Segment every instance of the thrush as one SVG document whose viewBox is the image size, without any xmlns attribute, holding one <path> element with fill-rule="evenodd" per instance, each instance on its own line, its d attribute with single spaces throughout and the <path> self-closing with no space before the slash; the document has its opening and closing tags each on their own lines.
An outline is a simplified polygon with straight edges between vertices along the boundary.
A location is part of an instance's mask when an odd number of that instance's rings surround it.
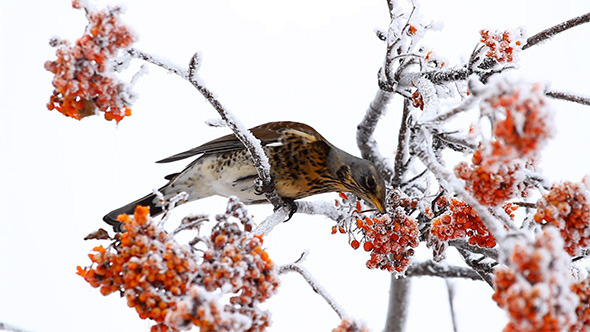
<svg viewBox="0 0 590 332">
<path fill-rule="evenodd" d="M 340 191 L 350 192 L 374 205 L 381 213 L 385 213 L 385 183 L 375 166 L 371 162 L 354 156 L 334 146 L 314 129 L 306 124 L 294 122 L 270 122 L 250 129 L 253 135 L 260 140 L 264 151 L 268 157 L 276 190 L 279 196 L 290 201 L 317 194 Z M 197 147 L 161 160 L 156 163 L 166 163 L 200 155 L 181 172 L 169 175 L 164 178 L 170 181 L 159 190 L 167 201 L 183 191 L 188 195 L 186 202 L 215 195 L 226 196 L 235 196 L 247 204 L 263 203 L 267 201 L 254 181 L 259 177 L 250 155 L 239 139 L 231 133 Z M 132 214 L 137 205 L 150 206 L 150 215 L 155 216 L 163 212 L 162 201 L 153 193 L 112 211 L 102 219 L 119 231 L 122 224 L 116 219 L 119 214 Z"/>
</svg>

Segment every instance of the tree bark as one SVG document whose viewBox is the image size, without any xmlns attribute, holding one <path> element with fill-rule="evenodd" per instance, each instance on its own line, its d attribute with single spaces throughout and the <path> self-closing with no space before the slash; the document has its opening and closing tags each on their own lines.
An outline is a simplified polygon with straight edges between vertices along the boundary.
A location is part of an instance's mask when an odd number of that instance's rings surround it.
<svg viewBox="0 0 590 332">
<path fill-rule="evenodd" d="M 411 278 L 396 278 L 396 274 L 391 274 L 390 292 L 388 310 L 386 324 L 384 332 L 401 332 L 405 331 L 405 327 L 409 306 L 409 296 L 411 284 Z"/>
</svg>

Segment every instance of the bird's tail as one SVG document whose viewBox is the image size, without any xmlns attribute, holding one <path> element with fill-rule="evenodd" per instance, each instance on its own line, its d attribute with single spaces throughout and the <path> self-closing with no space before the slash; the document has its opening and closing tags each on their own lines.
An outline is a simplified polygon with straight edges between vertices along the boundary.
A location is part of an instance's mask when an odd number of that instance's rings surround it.
<svg viewBox="0 0 590 332">
<path fill-rule="evenodd" d="M 148 206 L 150 209 L 150 215 L 155 216 L 161 214 L 163 211 L 162 207 L 154 203 L 157 202 L 156 195 L 152 193 L 145 196 L 139 199 L 124 206 L 114 210 L 110 212 L 103 217 L 103 221 L 104 221 L 113 227 L 114 231 L 119 232 L 125 231 L 122 227 L 123 223 L 119 222 L 116 218 L 121 214 L 127 214 L 132 215 L 134 212 L 137 205 Z"/>
</svg>

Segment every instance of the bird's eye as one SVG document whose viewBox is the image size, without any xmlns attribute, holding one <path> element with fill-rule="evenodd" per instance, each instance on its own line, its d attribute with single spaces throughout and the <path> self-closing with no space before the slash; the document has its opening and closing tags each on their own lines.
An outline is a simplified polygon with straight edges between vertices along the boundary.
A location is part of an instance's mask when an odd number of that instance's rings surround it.
<svg viewBox="0 0 590 332">
<path fill-rule="evenodd" d="M 375 178 L 372 176 L 370 176 L 366 178 L 366 183 L 367 187 L 371 188 L 375 187 L 376 183 Z"/>
</svg>

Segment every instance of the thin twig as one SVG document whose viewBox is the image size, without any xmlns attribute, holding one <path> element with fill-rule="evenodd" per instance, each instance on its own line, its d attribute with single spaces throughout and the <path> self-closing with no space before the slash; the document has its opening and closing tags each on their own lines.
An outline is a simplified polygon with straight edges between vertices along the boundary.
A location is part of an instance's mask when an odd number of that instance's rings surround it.
<svg viewBox="0 0 590 332">
<path fill-rule="evenodd" d="M 448 240 L 448 245 L 453 247 L 460 248 L 465 250 L 476 254 L 480 254 L 492 259 L 498 260 L 499 256 L 498 251 L 492 248 L 485 248 L 474 245 L 470 245 L 467 240 L 463 239 Z"/>
<path fill-rule="evenodd" d="M 516 205 L 522 207 L 531 208 L 535 208 L 537 207 L 536 203 L 526 202 L 512 202 L 513 205 Z"/>
<path fill-rule="evenodd" d="M 458 81 L 462 81 L 467 79 L 470 73 L 466 68 L 459 68 L 461 69 L 439 70 L 434 70 L 422 73 L 421 76 L 422 76 L 430 81 L 434 84 L 440 84 L 448 82 Z"/>
<path fill-rule="evenodd" d="M 577 103 L 585 105 L 590 105 L 590 98 L 565 92 L 555 91 L 546 91 L 545 94 L 553 98 L 560 99 Z"/>
<path fill-rule="evenodd" d="M 341 319 L 347 317 L 344 311 L 336 302 L 328 292 L 322 287 L 319 284 L 313 277 L 307 269 L 300 265 L 295 263 L 280 266 L 278 270 L 279 274 L 284 274 L 288 272 L 296 272 L 300 274 L 311 287 L 315 293 L 319 295 L 325 300 Z"/>
<path fill-rule="evenodd" d="M 482 280 L 484 280 L 490 287 L 494 288 L 494 283 L 491 274 L 493 271 L 493 267 L 497 263 L 490 263 L 492 264 L 485 263 L 481 263 L 481 259 L 472 259 L 471 254 L 466 250 L 462 248 L 458 247 L 457 250 L 460 253 L 467 265 L 471 267 L 474 271 L 478 273 Z"/>
<path fill-rule="evenodd" d="M 548 39 L 557 34 L 581 24 L 590 22 L 590 13 L 585 14 L 561 23 L 549 28 L 542 31 L 528 38 L 526 44 L 521 48 L 524 50 L 539 43 Z"/>
<path fill-rule="evenodd" d="M 458 332 L 456 315 L 455 310 L 454 302 L 455 294 L 455 289 L 454 285 L 450 280 L 446 279 L 445 278 L 445 283 L 447 288 L 447 292 L 449 304 L 451 319 L 453 327 L 453 331 Z"/>
<path fill-rule="evenodd" d="M 498 242 L 502 242 L 506 235 L 506 231 L 503 227 L 503 224 L 475 199 L 459 182 L 452 172 L 448 170 L 439 163 L 431 150 L 431 145 L 426 129 L 419 131 L 422 133 L 423 139 L 413 138 L 418 142 L 422 142 L 420 147 L 416 147 L 416 155 L 424 164 L 437 178 L 442 184 L 447 186 L 450 192 L 455 192 L 477 211 L 478 214 L 488 229 Z"/>
<path fill-rule="evenodd" d="M 395 158 L 394 169 L 394 176 L 392 182 L 393 187 L 400 187 L 402 177 L 406 170 L 404 166 L 404 158 L 407 154 L 408 132 L 407 120 L 408 121 L 410 107 L 410 103 L 408 99 L 404 99 L 403 110 L 398 138 L 397 150 Z"/>
<path fill-rule="evenodd" d="M 428 121 L 435 123 L 442 122 L 448 119 L 468 110 L 473 106 L 473 104 L 479 100 L 476 96 L 470 95 L 461 102 L 458 106 L 454 108 L 449 111 L 440 114 Z"/>
<path fill-rule="evenodd" d="M 421 262 L 414 262 L 408 268 L 404 274 L 408 277 L 413 277 L 428 276 L 444 278 L 461 278 L 475 280 L 481 280 L 480 276 L 477 272 L 470 268 L 439 264 L 431 260 Z"/>
</svg>

